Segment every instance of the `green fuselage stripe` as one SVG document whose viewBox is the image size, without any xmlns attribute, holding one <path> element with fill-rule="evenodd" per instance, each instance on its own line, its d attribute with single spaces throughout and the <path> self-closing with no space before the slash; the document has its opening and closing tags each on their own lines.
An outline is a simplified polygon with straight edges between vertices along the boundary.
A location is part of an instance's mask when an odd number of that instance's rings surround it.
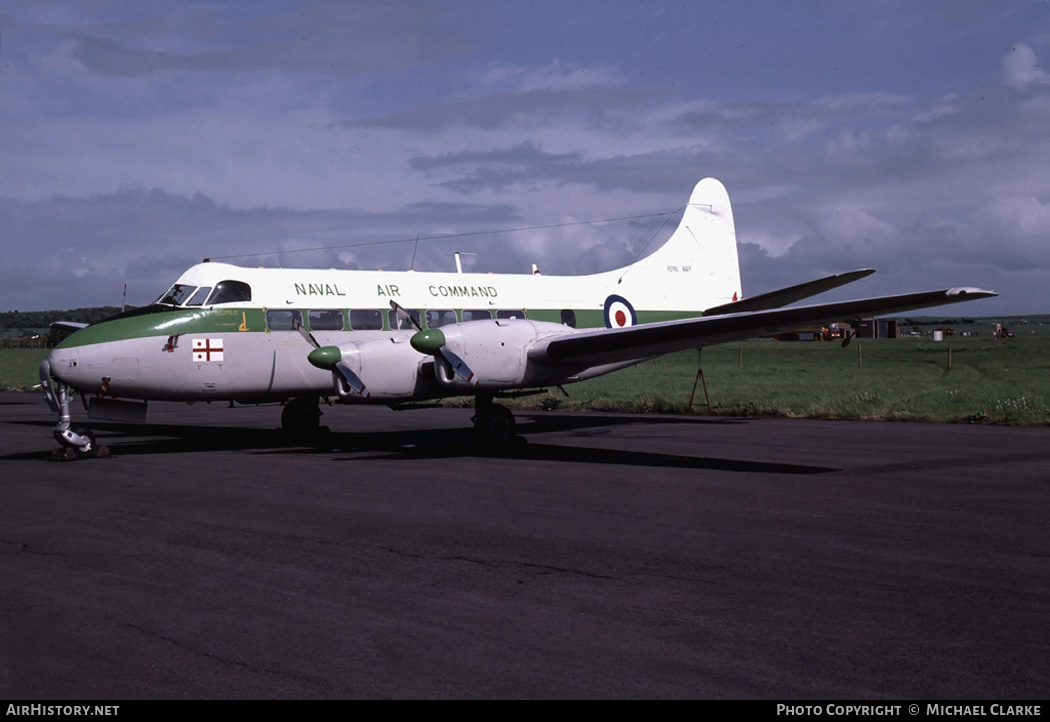
<svg viewBox="0 0 1050 722">
<path fill-rule="evenodd" d="M 104 320 L 76 332 L 61 342 L 58 348 L 70 348 L 120 340 L 161 336 L 178 336 L 189 333 L 198 334 L 253 332 L 268 332 L 265 308 L 175 308 L 165 310 Z M 604 311 L 593 309 L 571 309 L 576 328 L 605 328 Z M 700 312 L 637 311 L 636 316 L 639 324 L 700 317 Z M 561 324 L 565 322 L 563 309 L 524 309 L 529 320 Z M 344 325 L 342 332 L 373 329 L 349 329 L 347 309 L 341 309 Z M 384 331 L 391 331 L 386 309 L 377 309 L 382 312 Z M 306 308 L 298 309 L 302 314 L 304 324 L 309 326 L 309 314 Z M 447 310 L 443 309 L 421 309 L 421 319 L 425 327 L 425 314 L 427 310 Z M 456 309 L 457 318 L 462 318 L 461 309 Z"/>
</svg>

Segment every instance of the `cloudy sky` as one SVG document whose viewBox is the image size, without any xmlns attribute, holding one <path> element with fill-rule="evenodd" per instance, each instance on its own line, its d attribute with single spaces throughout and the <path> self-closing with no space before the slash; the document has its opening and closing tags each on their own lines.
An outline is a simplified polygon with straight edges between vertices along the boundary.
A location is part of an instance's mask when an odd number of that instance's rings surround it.
<svg viewBox="0 0 1050 722">
<path fill-rule="evenodd" d="M 469 267 L 477 271 L 527 272 L 534 261 L 547 273 L 587 273 L 623 265 L 668 232 L 663 213 L 682 207 L 695 181 L 711 175 L 725 182 L 734 204 L 746 295 L 853 268 L 876 267 L 880 272 L 832 298 L 968 285 L 996 289 L 1003 296 L 966 307 L 974 315 L 1050 312 L 1050 71 L 1050 2 L 895 0 L 860 2 L 533 0 L 213 2 L 11 0 L 0 5 L 0 206 L 0 310 L 32 310 L 120 303 L 124 282 L 132 305 L 148 302 L 200 258 L 255 253 L 245 264 L 404 269 L 414 260 L 417 270 L 453 270 L 452 251 L 470 251 Z M 365 246 L 360 244 L 626 217 L 649 217 L 440 240 Z"/>
</svg>

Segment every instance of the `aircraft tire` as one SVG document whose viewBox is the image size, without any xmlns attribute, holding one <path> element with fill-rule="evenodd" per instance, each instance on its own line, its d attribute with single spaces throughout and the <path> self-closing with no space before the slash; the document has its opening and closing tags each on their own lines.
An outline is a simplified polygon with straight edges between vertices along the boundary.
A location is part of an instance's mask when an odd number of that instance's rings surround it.
<svg viewBox="0 0 1050 722">
<path fill-rule="evenodd" d="M 498 404 L 491 404 L 486 413 L 478 417 L 475 427 L 479 435 L 486 441 L 497 443 L 508 443 L 516 437 L 516 422 L 512 413 L 508 408 Z"/>
<path fill-rule="evenodd" d="M 89 440 L 89 448 L 85 450 L 78 447 L 74 448 L 73 450 L 77 459 L 91 458 L 97 456 L 98 446 L 94 432 L 87 428 L 82 427 L 73 429 L 74 433 Z"/>
<path fill-rule="evenodd" d="M 288 402 L 283 409 L 281 417 L 282 430 L 299 433 L 316 431 L 320 426 L 320 418 L 322 414 L 319 408 L 319 404 L 317 399 L 303 397 L 294 399 Z"/>
</svg>

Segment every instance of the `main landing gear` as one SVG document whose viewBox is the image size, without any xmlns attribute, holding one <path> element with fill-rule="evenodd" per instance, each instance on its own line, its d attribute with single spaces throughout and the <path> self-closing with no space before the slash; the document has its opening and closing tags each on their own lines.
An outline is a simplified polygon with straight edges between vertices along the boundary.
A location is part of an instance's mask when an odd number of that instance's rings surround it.
<svg viewBox="0 0 1050 722">
<path fill-rule="evenodd" d="M 489 394 L 477 394 L 475 408 L 476 412 L 472 419 L 474 423 L 474 430 L 476 438 L 481 441 L 498 444 L 506 444 L 512 442 L 516 437 L 516 423 L 513 415 L 509 409 L 493 402 L 493 396 Z"/>
<path fill-rule="evenodd" d="M 60 447 L 52 452 L 52 459 L 57 460 L 72 460 L 90 458 L 104 458 L 110 455 L 108 447 L 98 443 L 93 432 L 85 427 L 73 428 L 70 410 L 70 403 L 73 392 L 66 384 L 51 377 L 49 362 L 45 359 L 40 365 L 39 371 L 41 383 L 47 401 L 52 411 L 59 413 L 60 418 L 59 423 L 51 430 Z"/>
<path fill-rule="evenodd" d="M 283 430 L 291 432 L 302 433 L 316 432 L 320 426 L 320 419 L 322 415 L 319 406 L 319 399 L 315 397 L 298 397 L 286 403 L 281 415 L 281 425 Z"/>
<path fill-rule="evenodd" d="M 298 397 L 288 401 L 285 405 L 281 415 L 281 428 L 289 437 L 298 442 L 310 444 L 324 443 L 330 433 L 329 428 L 320 424 L 322 413 L 319 407 L 319 397 Z"/>
</svg>

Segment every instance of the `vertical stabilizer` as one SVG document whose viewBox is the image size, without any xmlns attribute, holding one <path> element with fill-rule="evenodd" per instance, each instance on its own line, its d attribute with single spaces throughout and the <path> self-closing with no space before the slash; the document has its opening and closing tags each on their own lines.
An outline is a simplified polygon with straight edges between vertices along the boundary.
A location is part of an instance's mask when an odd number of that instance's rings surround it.
<svg viewBox="0 0 1050 722">
<path fill-rule="evenodd" d="M 734 221 L 728 193 L 721 182 L 713 178 L 705 178 L 695 186 L 678 227 L 665 244 L 655 252 L 630 267 L 623 276 L 623 281 L 646 307 L 668 310 L 699 310 L 738 300 L 741 295 L 740 274 Z"/>
</svg>

